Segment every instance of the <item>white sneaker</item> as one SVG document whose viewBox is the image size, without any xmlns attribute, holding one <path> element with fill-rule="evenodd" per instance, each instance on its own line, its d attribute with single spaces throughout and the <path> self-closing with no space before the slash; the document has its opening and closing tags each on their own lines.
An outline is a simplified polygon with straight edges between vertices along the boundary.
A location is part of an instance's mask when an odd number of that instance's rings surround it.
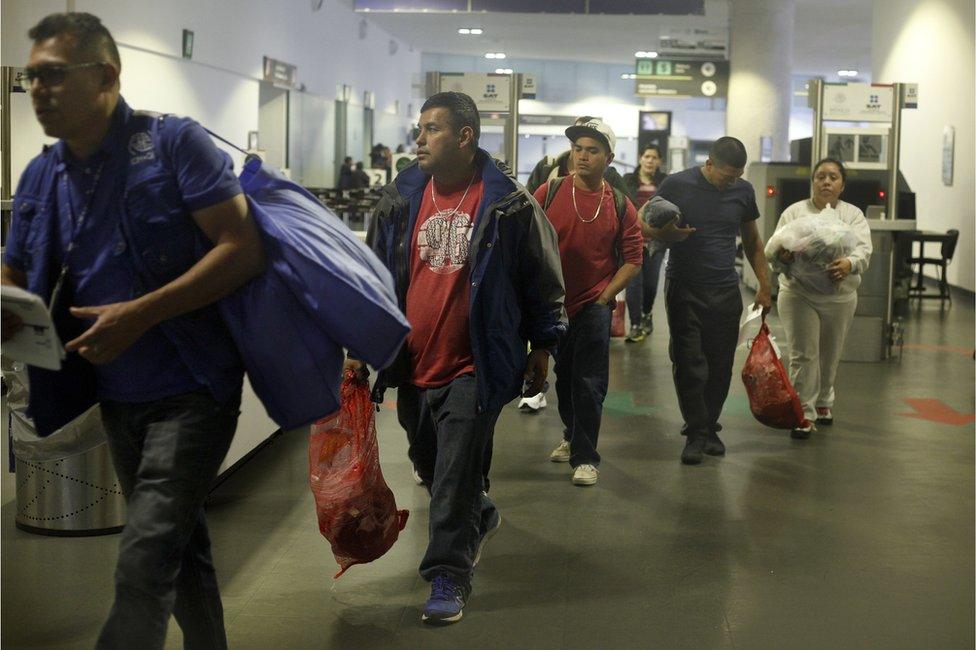
<svg viewBox="0 0 976 650">
<path fill-rule="evenodd" d="M 593 485 L 597 482 L 599 470 L 591 464 L 582 464 L 576 468 L 573 474 L 572 481 L 574 485 L 585 486 Z"/>
<path fill-rule="evenodd" d="M 540 410 L 547 407 L 547 402 L 546 395 L 543 391 L 534 396 L 526 398 L 522 398 L 518 405 L 518 409 L 527 413 L 536 413 Z"/>
<path fill-rule="evenodd" d="M 563 439 L 556 448 L 551 453 L 549 458 L 551 462 L 555 462 L 560 463 L 565 462 L 569 462 L 571 454 L 570 447 L 570 443 Z"/>
</svg>

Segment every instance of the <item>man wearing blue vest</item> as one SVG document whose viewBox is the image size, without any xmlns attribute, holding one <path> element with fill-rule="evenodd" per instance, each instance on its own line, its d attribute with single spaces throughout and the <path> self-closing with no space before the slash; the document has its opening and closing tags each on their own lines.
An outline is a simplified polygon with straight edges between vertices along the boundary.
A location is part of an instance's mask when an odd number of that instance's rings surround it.
<svg viewBox="0 0 976 650">
<path fill-rule="evenodd" d="M 95 16 L 83 13 L 51 14 L 29 31 L 33 44 L 26 73 L 35 114 L 46 134 L 60 139 L 30 163 L 18 186 L 2 272 L 2 282 L 26 288 L 50 303 L 56 319 L 77 319 L 79 334 L 67 342 L 68 364 L 91 371 L 112 455 L 127 502 L 127 523 L 121 537 L 114 604 L 97 643 L 99 648 L 163 648 L 170 613 L 176 615 L 186 647 L 226 648 L 221 602 L 202 505 L 236 430 L 243 374 L 240 357 L 213 303 L 263 271 L 266 262 L 260 239 L 228 157 L 217 150 L 202 127 L 189 119 L 167 118 L 154 137 L 145 129 L 146 117 L 134 113 L 120 96 L 120 59 L 113 37 Z M 14 335 L 18 325 L 4 313 L 4 339 Z M 36 421 L 47 406 L 32 404 Z"/>
</svg>

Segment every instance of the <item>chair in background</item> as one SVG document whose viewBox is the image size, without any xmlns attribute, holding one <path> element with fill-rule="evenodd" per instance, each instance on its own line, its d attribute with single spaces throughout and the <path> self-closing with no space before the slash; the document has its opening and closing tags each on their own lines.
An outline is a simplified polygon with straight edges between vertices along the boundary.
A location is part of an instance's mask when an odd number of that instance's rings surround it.
<svg viewBox="0 0 976 650">
<path fill-rule="evenodd" d="M 958 242 L 959 230 L 951 229 L 946 232 L 945 237 L 941 239 L 941 257 L 925 257 L 923 253 L 918 257 L 913 257 L 908 261 L 913 265 L 918 265 L 918 282 L 909 289 L 909 296 L 921 299 L 940 299 L 940 305 L 944 307 L 946 299 L 951 303 L 951 296 L 947 279 L 947 267 L 953 256 Z M 926 295 L 923 280 L 924 268 L 927 265 L 937 266 L 941 271 L 938 279 L 939 293 Z"/>
</svg>

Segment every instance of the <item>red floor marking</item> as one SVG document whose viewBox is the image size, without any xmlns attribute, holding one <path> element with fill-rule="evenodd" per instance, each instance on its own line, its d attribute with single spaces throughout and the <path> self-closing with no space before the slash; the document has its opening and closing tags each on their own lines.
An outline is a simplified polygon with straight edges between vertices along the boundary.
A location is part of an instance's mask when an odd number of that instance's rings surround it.
<svg viewBox="0 0 976 650">
<path fill-rule="evenodd" d="M 916 344 L 906 343 L 903 347 L 907 350 L 935 351 L 955 353 L 962 355 L 971 359 L 974 353 L 974 348 L 924 344 Z"/>
<path fill-rule="evenodd" d="M 901 413 L 902 416 L 957 426 L 976 422 L 976 413 L 965 413 L 957 411 L 937 399 L 921 399 L 905 398 L 904 401 L 917 411 L 913 413 Z"/>
</svg>

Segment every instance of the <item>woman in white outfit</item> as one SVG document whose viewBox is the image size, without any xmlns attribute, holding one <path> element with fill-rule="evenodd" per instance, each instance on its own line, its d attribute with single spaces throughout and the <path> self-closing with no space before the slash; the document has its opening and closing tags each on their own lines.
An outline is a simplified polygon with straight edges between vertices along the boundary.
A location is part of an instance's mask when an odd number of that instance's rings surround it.
<svg viewBox="0 0 976 650">
<path fill-rule="evenodd" d="M 857 289 L 867 268 L 872 250 L 871 235 L 868 223 L 860 209 L 839 199 L 845 185 L 846 171 L 840 161 L 826 157 L 813 168 L 811 198 L 791 205 L 782 214 L 777 226 L 777 232 L 787 224 L 800 218 L 821 214 L 829 205 L 856 236 L 857 244 L 849 255 L 833 260 L 824 271 L 832 282 L 833 292 L 826 293 L 789 276 L 794 260 L 794 254 L 778 246 L 772 237 L 764 252 L 774 271 L 779 272 L 778 310 L 789 344 L 789 375 L 803 405 L 806 422 L 791 432 L 793 439 L 808 439 L 814 427 L 813 423 L 828 425 L 833 423 L 834 380 L 846 337 L 853 320 L 857 304 Z"/>
</svg>

